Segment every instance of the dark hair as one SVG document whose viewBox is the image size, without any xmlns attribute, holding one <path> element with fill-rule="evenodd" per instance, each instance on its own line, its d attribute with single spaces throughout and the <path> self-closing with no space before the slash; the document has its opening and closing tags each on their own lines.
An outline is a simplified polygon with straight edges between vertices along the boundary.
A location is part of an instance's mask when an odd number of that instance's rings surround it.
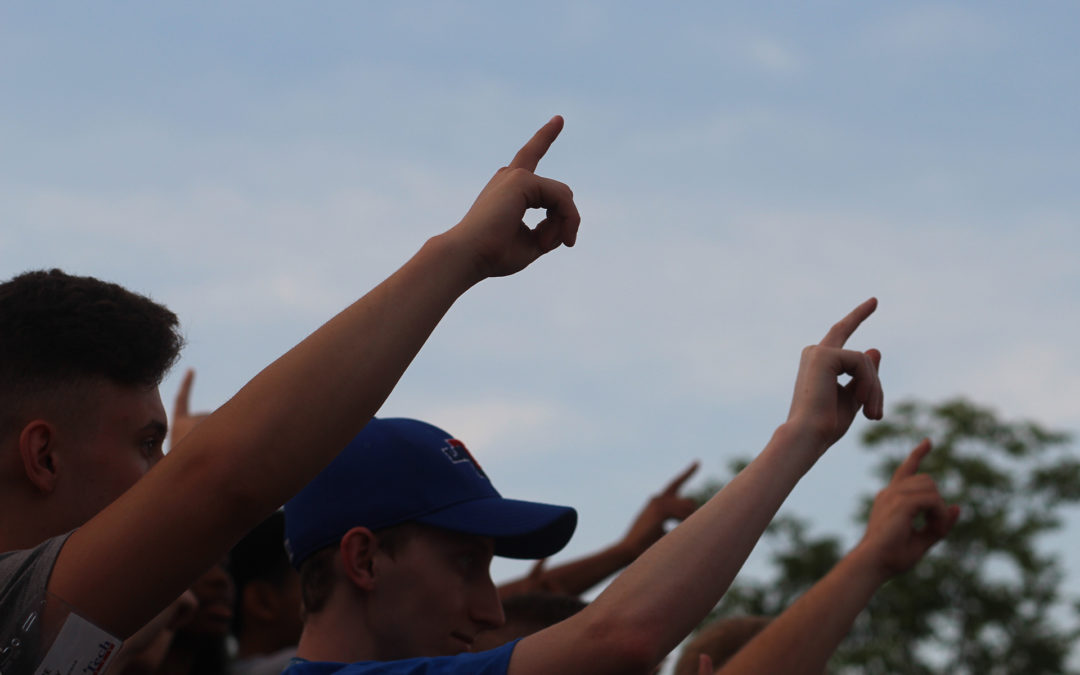
<svg viewBox="0 0 1080 675">
<path fill-rule="evenodd" d="M 75 276 L 54 269 L 26 272 L 0 284 L 0 434 L 10 432 L 13 427 L 25 423 L 26 403 L 83 382 L 101 379 L 128 386 L 156 386 L 176 360 L 183 343 L 176 315 L 162 305 L 113 283 L 104 282 L 95 278 Z"/>
<path fill-rule="evenodd" d="M 305 618 L 310 614 L 320 612 L 324 607 L 333 589 L 335 577 L 333 562 L 339 547 L 335 544 L 317 551 L 304 560 L 299 569 L 301 580 L 302 613 Z"/>
<path fill-rule="evenodd" d="M 304 617 L 322 610 L 331 595 L 335 582 L 334 561 L 341 541 L 312 553 L 299 567 Z M 375 531 L 379 549 L 393 559 L 400 549 L 418 530 L 425 526 L 410 522 Z"/>
<path fill-rule="evenodd" d="M 284 513 L 278 510 L 246 534 L 233 548 L 230 553 L 227 567 L 235 588 L 235 604 L 233 616 L 233 633 L 238 636 L 243 629 L 243 617 L 242 604 L 243 590 L 249 583 L 259 581 L 268 583 L 278 588 L 284 587 L 293 571 L 284 544 Z"/>
</svg>

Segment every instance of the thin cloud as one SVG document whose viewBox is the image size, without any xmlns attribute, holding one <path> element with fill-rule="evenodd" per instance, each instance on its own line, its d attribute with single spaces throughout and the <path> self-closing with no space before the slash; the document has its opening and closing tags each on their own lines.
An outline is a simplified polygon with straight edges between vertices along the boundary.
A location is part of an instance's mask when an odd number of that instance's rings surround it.
<svg viewBox="0 0 1080 675">
<path fill-rule="evenodd" d="M 437 400 L 428 404 L 414 403 L 408 416 L 417 416 L 441 427 L 462 440 L 481 457 L 498 457 L 499 461 L 529 450 L 529 438 L 542 438 L 550 435 L 547 430 L 556 425 L 567 416 L 558 404 L 525 396 L 515 391 L 512 397 L 484 398 L 468 401 Z M 395 401 L 384 415 L 395 415 L 394 410 L 404 410 L 401 402 Z"/>
<path fill-rule="evenodd" d="M 990 18 L 986 12 L 975 12 L 962 7 L 939 5 L 926 5 L 914 7 L 904 7 L 884 17 L 868 29 L 863 39 L 864 47 L 884 48 L 912 57 L 936 57 L 944 53 L 962 51 L 983 50 L 999 46 L 1003 40 L 1003 32 Z"/>
<path fill-rule="evenodd" d="M 752 63 L 764 71 L 775 74 L 788 75 L 800 72 L 804 66 L 804 60 L 789 46 L 776 39 L 768 37 L 758 37 L 747 42 L 744 48 L 747 56 Z"/>
</svg>

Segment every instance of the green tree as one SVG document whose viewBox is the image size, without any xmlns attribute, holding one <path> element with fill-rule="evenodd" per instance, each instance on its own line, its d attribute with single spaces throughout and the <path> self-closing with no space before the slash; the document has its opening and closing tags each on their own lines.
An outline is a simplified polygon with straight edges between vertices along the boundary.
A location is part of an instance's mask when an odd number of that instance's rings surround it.
<svg viewBox="0 0 1080 675">
<path fill-rule="evenodd" d="M 911 571 L 887 583 L 874 597 L 831 662 L 833 673 L 1026 675 L 1076 673 L 1067 666 L 1073 641 L 1079 636 L 1075 612 L 1061 598 L 1062 567 L 1058 555 L 1044 550 L 1039 539 L 1061 527 L 1063 508 L 1080 501 L 1080 462 L 1072 457 L 1069 435 L 1026 421 L 1005 423 L 992 411 L 958 398 L 935 406 L 911 401 L 900 405 L 882 422 L 869 426 L 861 439 L 866 449 L 881 455 L 875 470 L 882 486 L 914 445 L 928 436 L 935 446 L 922 468 L 936 478 L 946 502 L 961 504 L 962 515 L 954 530 Z M 778 614 L 837 562 L 844 551 L 839 536 L 809 537 L 806 521 L 781 515 L 765 534 L 772 546 L 773 579 L 734 585 L 713 615 Z M 873 496 L 865 495 L 857 520 L 865 524 Z"/>
</svg>

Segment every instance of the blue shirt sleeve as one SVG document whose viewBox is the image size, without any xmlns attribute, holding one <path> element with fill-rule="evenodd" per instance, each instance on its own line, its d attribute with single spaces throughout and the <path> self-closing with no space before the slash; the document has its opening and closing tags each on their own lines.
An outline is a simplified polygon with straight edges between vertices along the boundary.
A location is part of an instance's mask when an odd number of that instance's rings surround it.
<svg viewBox="0 0 1080 675">
<path fill-rule="evenodd" d="M 419 658 L 388 662 L 368 661 L 349 664 L 326 662 L 311 662 L 296 658 L 285 671 L 283 675 L 506 675 L 511 655 L 517 640 L 495 649 L 477 653 L 464 653 L 453 656 L 426 658 Z"/>
</svg>

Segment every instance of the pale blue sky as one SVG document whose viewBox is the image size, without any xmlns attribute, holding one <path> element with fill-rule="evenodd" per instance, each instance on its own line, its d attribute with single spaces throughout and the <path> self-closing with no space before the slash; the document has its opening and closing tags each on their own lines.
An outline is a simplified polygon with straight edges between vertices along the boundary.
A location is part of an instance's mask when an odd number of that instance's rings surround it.
<svg viewBox="0 0 1080 675">
<path fill-rule="evenodd" d="M 198 368 L 194 402 L 205 408 L 220 404 L 266 363 L 393 270 L 428 237 L 455 223 L 491 174 L 551 114 L 564 114 L 567 128 L 539 170 L 574 187 L 584 219 L 578 248 L 558 252 L 516 278 L 487 281 L 455 306 L 388 403 L 385 413 L 426 418 L 469 442 L 504 494 L 575 504 L 581 511 L 580 533 L 568 550 L 579 554 L 617 537 L 649 493 L 697 456 L 706 475 L 722 475 L 728 459 L 757 451 L 785 414 L 799 351 L 865 296 L 878 295 L 882 306 L 852 345 L 881 347 L 887 397 L 936 399 L 962 393 L 1005 413 L 1080 432 L 1078 229 L 1080 70 L 1074 42 L 1080 10 L 1072 3 L 813 3 L 569 3 L 187 3 L 0 4 L 0 274 L 50 266 L 118 281 L 167 303 L 182 316 L 190 343 L 182 365 Z M 833 449 L 792 496 L 791 507 L 828 531 L 846 529 L 858 494 L 875 490 L 856 444 L 846 440 Z M 1080 551 L 1073 536 L 1056 543 L 1068 558 L 1071 587 L 1080 593 Z M 162 387 L 167 400 L 174 394 L 180 369 Z M 524 569 L 500 563 L 497 575 Z"/>
</svg>

